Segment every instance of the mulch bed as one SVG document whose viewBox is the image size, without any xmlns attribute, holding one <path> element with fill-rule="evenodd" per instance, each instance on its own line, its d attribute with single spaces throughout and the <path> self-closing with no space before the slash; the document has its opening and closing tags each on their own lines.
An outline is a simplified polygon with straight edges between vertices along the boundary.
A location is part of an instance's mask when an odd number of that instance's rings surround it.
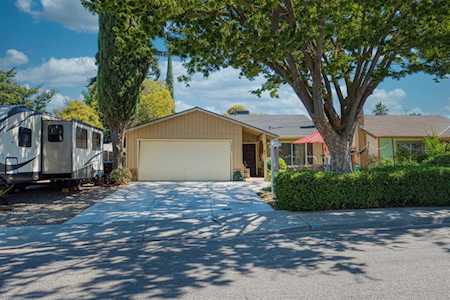
<svg viewBox="0 0 450 300">
<path fill-rule="evenodd" d="M 0 205 L 0 227 L 32 225 L 37 225 L 60 224 L 70 219 L 89 207 L 117 190 L 117 187 L 103 186 L 83 186 L 77 191 L 68 191 L 52 185 L 39 185 L 29 187 L 24 191 L 14 192 L 6 196 L 9 205 Z"/>
</svg>

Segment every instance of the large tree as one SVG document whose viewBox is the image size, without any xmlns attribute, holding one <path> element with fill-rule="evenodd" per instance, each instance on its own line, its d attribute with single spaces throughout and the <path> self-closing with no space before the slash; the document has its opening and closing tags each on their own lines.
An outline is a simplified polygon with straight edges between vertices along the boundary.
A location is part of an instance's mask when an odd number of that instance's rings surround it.
<svg viewBox="0 0 450 300">
<path fill-rule="evenodd" d="M 171 39 L 178 40 L 174 49 L 187 60 L 189 73 L 202 72 L 206 75 L 225 67 L 239 68 L 244 76 L 251 78 L 263 76 L 267 81 L 258 92 L 266 90 L 274 92 L 283 84 L 290 85 L 309 114 L 330 150 L 332 171 L 348 172 L 352 169 L 350 151 L 357 120 L 367 99 L 386 77 L 399 78 L 408 74 L 421 71 L 443 77 L 449 73 L 450 25 L 450 1 L 446 0 L 300 0 L 199 0 L 194 2 L 194 8 L 179 16 L 171 25 L 174 32 Z"/>
<path fill-rule="evenodd" d="M 246 106 L 245 106 L 241 104 L 233 104 L 227 109 L 226 114 L 231 115 L 233 115 L 241 113 L 248 113 L 249 111 Z"/>
<path fill-rule="evenodd" d="M 93 107 L 89 106 L 86 102 L 78 100 L 72 100 L 67 103 L 63 110 L 57 113 L 58 117 L 64 120 L 78 120 L 99 128 L 102 128 L 102 124 L 98 113 Z"/>
<path fill-rule="evenodd" d="M 375 115 L 387 115 L 389 111 L 388 107 L 381 101 L 377 103 L 376 104 L 372 112 Z"/>
<path fill-rule="evenodd" d="M 136 114 L 134 117 L 134 122 L 136 125 L 145 123 L 157 118 L 163 117 L 171 114 L 175 112 L 175 102 L 171 95 L 170 90 L 163 84 L 159 82 L 150 80 L 145 80 L 142 85 L 142 90 L 139 97 L 139 101 L 137 107 Z"/>
<path fill-rule="evenodd" d="M 157 7 L 153 9 L 153 1 L 136 7 L 136 0 L 82 0 L 82 3 L 92 11 L 99 14 L 99 36 L 98 40 L 99 50 L 97 56 L 98 72 L 96 80 L 97 84 L 98 105 L 103 117 L 105 124 L 111 131 L 113 150 L 113 168 L 123 168 L 123 161 L 124 134 L 125 130 L 131 123 L 135 113 L 141 86 L 148 73 L 149 69 L 154 70 L 158 67 L 151 42 L 154 37 L 161 36 L 164 28 L 165 21 Z"/>
<path fill-rule="evenodd" d="M 24 105 L 35 110 L 39 112 L 44 112 L 47 106 L 52 99 L 55 94 L 55 90 L 43 90 L 37 87 L 32 87 L 21 85 L 15 80 L 16 72 L 13 68 L 12 70 L 4 71 L 0 70 L 0 105 Z"/>
</svg>

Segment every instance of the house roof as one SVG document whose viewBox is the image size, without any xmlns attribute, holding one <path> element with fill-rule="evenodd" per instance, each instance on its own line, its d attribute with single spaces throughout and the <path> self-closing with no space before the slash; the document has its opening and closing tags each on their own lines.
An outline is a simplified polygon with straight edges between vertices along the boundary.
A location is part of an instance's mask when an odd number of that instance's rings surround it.
<svg viewBox="0 0 450 300">
<path fill-rule="evenodd" d="M 420 137 L 432 135 L 436 135 L 445 137 L 445 134 L 450 137 L 449 133 L 450 119 L 442 116 L 411 116 L 389 115 L 380 116 L 366 115 L 364 118 L 364 125 L 361 127 L 370 134 L 377 137 Z"/>
<path fill-rule="evenodd" d="M 144 124 L 127 129 L 126 132 L 132 131 L 138 129 L 172 119 L 192 112 L 199 111 L 222 119 L 255 131 L 266 134 L 271 137 L 276 138 L 277 134 L 271 131 L 255 126 L 230 117 L 212 112 L 208 110 L 198 107 L 194 107 L 189 109 L 173 114 L 160 118 L 156 119 Z"/>
<path fill-rule="evenodd" d="M 313 133 L 316 129 L 312 121 L 304 115 L 285 115 L 263 114 L 251 114 L 247 115 L 235 115 L 229 116 L 234 119 L 254 126 L 274 133 L 281 137 L 290 138 L 297 138 L 309 135 Z"/>
</svg>

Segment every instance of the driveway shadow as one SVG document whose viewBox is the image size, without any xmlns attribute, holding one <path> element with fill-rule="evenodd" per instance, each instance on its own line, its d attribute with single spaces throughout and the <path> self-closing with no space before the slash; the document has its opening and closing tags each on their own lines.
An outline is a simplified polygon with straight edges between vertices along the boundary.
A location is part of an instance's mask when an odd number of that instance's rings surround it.
<svg viewBox="0 0 450 300">
<path fill-rule="evenodd" d="M 144 239 L 146 226 L 128 227 L 114 224 L 107 229 L 115 238 L 108 241 L 99 240 L 95 243 L 96 236 L 91 236 L 89 243 L 73 243 L 86 229 L 79 228 L 78 232 L 67 230 L 58 232 L 59 239 L 66 242 L 60 243 L 53 241 L 36 241 L 31 248 L 19 243 L 14 247 L 4 247 L 0 249 L 0 293 L 6 297 L 11 296 L 22 299 L 46 297 L 73 299 L 106 299 L 129 298 L 141 296 L 166 298 L 168 299 L 184 295 L 190 291 L 201 289 L 207 286 L 228 286 L 234 283 L 233 274 L 252 276 L 256 270 L 261 269 L 291 274 L 292 276 L 305 277 L 320 273 L 332 277 L 342 273 L 351 275 L 357 280 L 381 280 L 373 277 L 367 272 L 367 265 L 357 257 L 356 253 L 364 253 L 377 247 L 389 248 L 394 251 L 408 246 L 410 239 L 421 240 L 431 238 L 437 229 L 407 230 L 409 229 L 386 230 L 343 231 L 338 233 L 321 232 L 304 234 L 296 233 L 276 234 L 228 239 L 176 239 L 148 240 Z M 435 244 L 447 253 L 449 240 L 438 240 Z"/>
</svg>

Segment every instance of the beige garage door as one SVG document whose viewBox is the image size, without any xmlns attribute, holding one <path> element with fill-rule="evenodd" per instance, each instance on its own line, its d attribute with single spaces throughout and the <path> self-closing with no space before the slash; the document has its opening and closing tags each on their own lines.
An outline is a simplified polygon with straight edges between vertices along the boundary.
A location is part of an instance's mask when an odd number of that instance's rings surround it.
<svg viewBox="0 0 450 300">
<path fill-rule="evenodd" d="M 231 179 L 231 142 L 227 140 L 141 140 L 139 143 L 139 153 L 138 176 L 138 180 L 161 181 L 227 181 Z"/>
</svg>

